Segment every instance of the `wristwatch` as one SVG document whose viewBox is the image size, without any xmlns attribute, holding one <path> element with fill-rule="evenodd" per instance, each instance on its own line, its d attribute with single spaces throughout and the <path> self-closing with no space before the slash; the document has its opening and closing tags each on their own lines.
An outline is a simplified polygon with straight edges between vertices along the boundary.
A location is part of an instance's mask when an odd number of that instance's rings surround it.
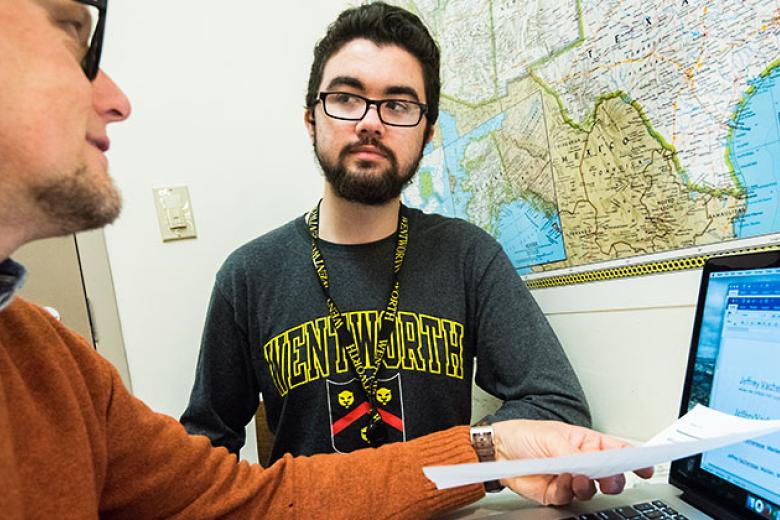
<svg viewBox="0 0 780 520">
<path fill-rule="evenodd" d="M 493 439 L 494 434 L 492 425 L 486 425 L 482 426 L 472 426 L 470 432 L 472 446 L 476 452 L 480 462 L 488 462 L 495 461 L 495 447 Z M 498 480 L 484 482 L 485 492 L 500 492 L 504 487 Z"/>
</svg>

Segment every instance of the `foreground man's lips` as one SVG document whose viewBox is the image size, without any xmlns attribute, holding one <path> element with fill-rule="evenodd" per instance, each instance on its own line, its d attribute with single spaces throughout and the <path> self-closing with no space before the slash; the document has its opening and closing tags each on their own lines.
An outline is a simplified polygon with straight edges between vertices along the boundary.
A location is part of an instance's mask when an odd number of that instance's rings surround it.
<svg viewBox="0 0 780 520">
<path fill-rule="evenodd" d="M 103 152 L 107 152 L 110 147 L 110 140 L 106 137 L 91 136 L 87 136 L 87 141 L 94 146 Z"/>
</svg>

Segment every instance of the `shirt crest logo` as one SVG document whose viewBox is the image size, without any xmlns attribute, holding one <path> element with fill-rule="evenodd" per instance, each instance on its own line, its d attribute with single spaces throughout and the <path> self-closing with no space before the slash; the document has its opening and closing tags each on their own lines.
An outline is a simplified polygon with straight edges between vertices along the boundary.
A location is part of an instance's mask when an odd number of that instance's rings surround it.
<svg viewBox="0 0 780 520">
<path fill-rule="evenodd" d="M 346 453 L 369 446 L 365 436 L 365 430 L 369 423 L 370 406 L 358 379 L 354 378 L 346 382 L 335 382 L 327 379 L 328 402 L 331 427 L 331 443 L 335 452 Z M 387 442 L 400 442 L 406 440 L 401 382 L 399 373 L 390 378 L 378 380 L 377 399 L 378 410 L 384 422 L 387 426 L 388 436 Z"/>
</svg>

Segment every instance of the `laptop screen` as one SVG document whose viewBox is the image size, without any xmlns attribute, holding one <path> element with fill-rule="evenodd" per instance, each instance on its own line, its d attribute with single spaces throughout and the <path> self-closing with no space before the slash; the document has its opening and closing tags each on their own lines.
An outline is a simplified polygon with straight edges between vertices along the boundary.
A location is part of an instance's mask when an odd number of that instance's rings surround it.
<svg viewBox="0 0 780 520">
<path fill-rule="evenodd" d="M 714 259 L 705 266 L 697 310 L 681 414 L 700 403 L 732 415 L 756 419 L 780 419 L 780 254 L 773 252 Z M 780 433 L 713 451 L 674 463 L 670 480 L 688 494 L 720 505 L 743 517 L 769 518 L 780 520 Z"/>
</svg>

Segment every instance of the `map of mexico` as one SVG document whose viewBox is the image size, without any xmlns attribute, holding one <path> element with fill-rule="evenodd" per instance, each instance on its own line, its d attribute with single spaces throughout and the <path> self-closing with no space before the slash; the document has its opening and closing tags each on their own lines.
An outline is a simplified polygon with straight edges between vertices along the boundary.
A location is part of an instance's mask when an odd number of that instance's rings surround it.
<svg viewBox="0 0 780 520">
<path fill-rule="evenodd" d="M 687 248 L 728 242 L 780 232 L 780 202 L 778 192 L 780 137 L 778 66 L 780 55 L 780 13 L 773 0 L 709 2 L 694 0 L 516 2 L 512 0 L 397 1 L 423 18 L 442 48 L 443 93 L 438 134 L 426 150 L 416 181 L 405 191 L 405 202 L 425 210 L 464 218 L 485 228 L 501 242 L 521 275 L 666 252 L 679 255 Z"/>
</svg>

